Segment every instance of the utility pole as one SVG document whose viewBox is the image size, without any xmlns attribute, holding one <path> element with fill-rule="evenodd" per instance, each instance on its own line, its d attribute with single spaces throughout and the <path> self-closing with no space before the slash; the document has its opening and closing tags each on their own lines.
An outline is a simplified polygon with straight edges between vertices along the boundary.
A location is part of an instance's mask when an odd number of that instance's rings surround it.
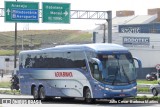
<svg viewBox="0 0 160 107">
<path fill-rule="evenodd" d="M 16 73 L 16 69 L 17 65 L 16 67 L 17 57 L 17 22 L 15 22 L 15 35 L 14 48 L 14 73 Z M 17 0 L 16 1 L 17 3 Z"/>
<path fill-rule="evenodd" d="M 103 43 L 106 43 L 106 24 L 103 24 L 103 29 L 104 27 L 103 31 L 104 31 L 103 39 Z"/>
<path fill-rule="evenodd" d="M 111 11 L 107 11 L 108 17 L 109 18 L 105 20 L 108 22 L 108 43 L 112 43 L 112 12 Z M 103 26 L 103 33 L 104 31 L 103 36 L 103 43 L 106 43 L 106 24 L 97 24 L 95 25 L 99 25 Z"/>
<path fill-rule="evenodd" d="M 107 11 L 108 15 L 108 19 L 106 19 L 108 23 L 108 43 L 112 43 L 112 12 L 111 11 Z"/>
</svg>

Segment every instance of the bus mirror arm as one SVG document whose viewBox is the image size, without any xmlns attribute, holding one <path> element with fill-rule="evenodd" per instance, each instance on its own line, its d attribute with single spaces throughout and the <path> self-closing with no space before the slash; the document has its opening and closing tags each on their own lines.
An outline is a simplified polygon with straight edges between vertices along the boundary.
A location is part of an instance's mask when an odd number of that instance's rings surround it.
<svg viewBox="0 0 160 107">
<path fill-rule="evenodd" d="M 92 60 L 95 64 L 95 61 L 97 63 L 99 67 L 99 71 L 103 72 L 102 71 L 103 67 L 102 68 L 102 64 L 100 60 L 96 58 L 92 58 Z"/>
<path fill-rule="evenodd" d="M 138 63 L 139 68 L 142 68 L 142 64 L 140 60 L 139 59 L 134 57 L 133 60 L 136 60 Z"/>
</svg>

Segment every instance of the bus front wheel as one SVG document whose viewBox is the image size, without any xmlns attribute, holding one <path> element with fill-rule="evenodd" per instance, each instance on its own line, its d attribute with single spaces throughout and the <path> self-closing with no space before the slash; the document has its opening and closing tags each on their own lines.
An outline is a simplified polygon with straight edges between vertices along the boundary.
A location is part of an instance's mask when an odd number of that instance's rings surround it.
<svg viewBox="0 0 160 107">
<path fill-rule="evenodd" d="M 36 87 L 34 87 L 32 91 L 33 91 L 33 97 L 35 100 L 39 99 L 38 93 L 36 89 Z"/>
<path fill-rule="evenodd" d="M 91 93 L 89 88 L 88 87 L 85 91 L 85 102 L 88 103 L 93 103 L 94 99 L 91 97 Z"/>
</svg>

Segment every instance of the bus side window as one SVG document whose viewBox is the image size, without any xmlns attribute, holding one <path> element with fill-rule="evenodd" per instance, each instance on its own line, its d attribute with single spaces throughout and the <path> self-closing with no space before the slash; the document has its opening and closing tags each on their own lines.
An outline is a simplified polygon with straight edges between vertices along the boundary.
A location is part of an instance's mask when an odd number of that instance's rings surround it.
<svg viewBox="0 0 160 107">
<path fill-rule="evenodd" d="M 25 62 L 25 68 L 29 68 L 30 66 L 31 55 L 28 54 L 26 59 Z"/>
<path fill-rule="evenodd" d="M 85 70 L 83 71 L 87 71 L 86 63 L 85 56 L 84 52 L 80 52 L 82 51 L 78 52 L 74 52 L 74 60 L 75 68 L 79 68 Z"/>
</svg>

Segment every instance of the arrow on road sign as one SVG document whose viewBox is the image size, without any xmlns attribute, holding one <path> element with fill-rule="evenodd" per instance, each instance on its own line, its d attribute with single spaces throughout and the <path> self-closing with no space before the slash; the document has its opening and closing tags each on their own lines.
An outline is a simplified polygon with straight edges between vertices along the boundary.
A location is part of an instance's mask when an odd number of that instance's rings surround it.
<svg viewBox="0 0 160 107">
<path fill-rule="evenodd" d="M 68 14 L 68 12 L 66 11 L 63 13 L 66 17 Z"/>
<path fill-rule="evenodd" d="M 7 15 L 10 15 L 10 11 L 11 12 L 9 8 L 8 8 L 6 12 L 7 12 Z"/>
</svg>

